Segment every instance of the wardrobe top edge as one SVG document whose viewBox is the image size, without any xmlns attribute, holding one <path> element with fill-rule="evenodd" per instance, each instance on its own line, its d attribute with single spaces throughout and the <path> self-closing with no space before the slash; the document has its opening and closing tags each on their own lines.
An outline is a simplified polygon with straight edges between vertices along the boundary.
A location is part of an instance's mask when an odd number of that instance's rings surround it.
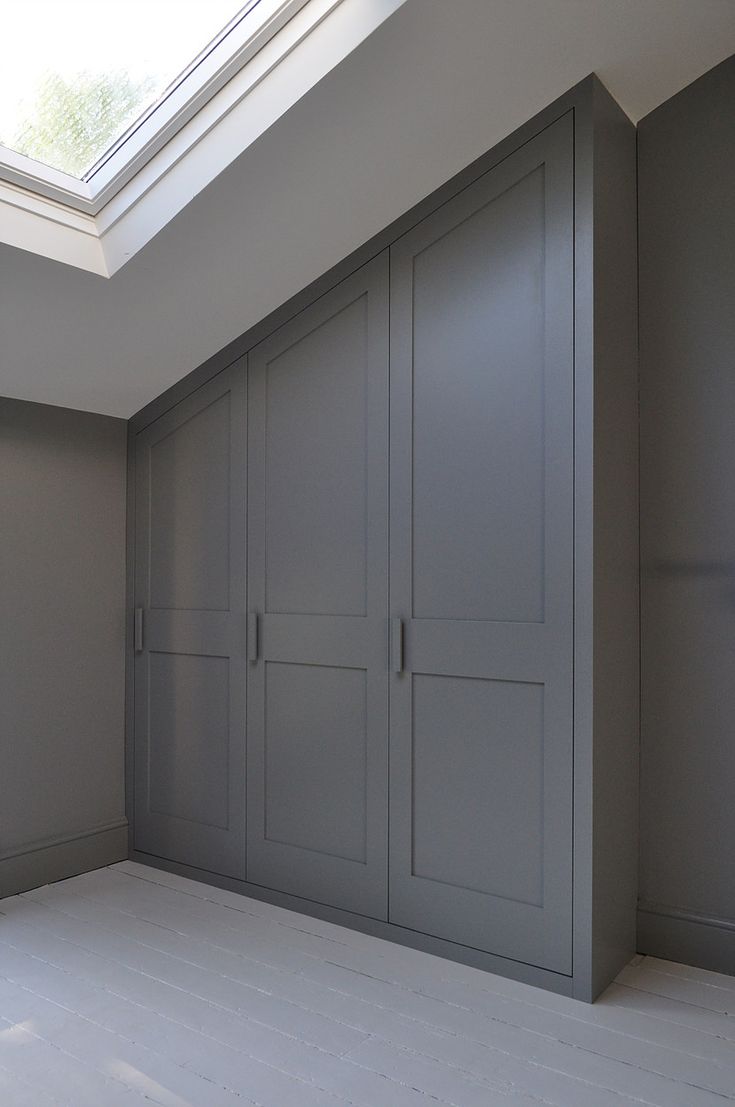
<svg viewBox="0 0 735 1107">
<path fill-rule="evenodd" d="M 143 407 L 128 420 L 129 438 L 132 438 L 197 389 L 247 355 L 248 351 L 314 301 L 373 259 L 414 226 L 517 150 L 569 113 L 573 113 L 575 136 L 575 163 L 587 158 L 592 163 L 592 139 L 598 124 L 603 124 L 613 114 L 628 121 L 632 131 L 634 126 L 596 74 L 592 73 L 574 86 L 456 174 L 327 271 Z"/>
</svg>

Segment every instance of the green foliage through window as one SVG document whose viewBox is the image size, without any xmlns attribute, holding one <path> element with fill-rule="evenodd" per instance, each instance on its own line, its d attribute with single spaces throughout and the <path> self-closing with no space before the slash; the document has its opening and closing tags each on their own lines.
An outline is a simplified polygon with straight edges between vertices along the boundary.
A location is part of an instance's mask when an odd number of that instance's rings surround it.
<svg viewBox="0 0 735 1107">
<path fill-rule="evenodd" d="M 149 100 L 152 87 L 152 81 L 135 82 L 124 72 L 103 74 L 80 73 L 74 80 L 67 80 L 56 74 L 49 74 L 40 85 L 35 102 L 10 145 L 16 150 L 34 159 L 81 178 L 134 120 Z"/>
</svg>

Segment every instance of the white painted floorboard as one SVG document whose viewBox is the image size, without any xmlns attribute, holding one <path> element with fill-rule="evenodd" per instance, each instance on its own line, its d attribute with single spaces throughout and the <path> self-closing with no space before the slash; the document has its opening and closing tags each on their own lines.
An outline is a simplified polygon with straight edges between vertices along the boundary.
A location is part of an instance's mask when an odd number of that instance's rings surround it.
<svg viewBox="0 0 735 1107">
<path fill-rule="evenodd" d="M 0 1106 L 7 1107 L 130 1107 L 150 1103 L 173 1107 L 500 1107 L 547 1104 L 556 1107 L 723 1107 L 735 1101 L 735 978 L 649 958 L 636 958 L 597 1003 L 590 1006 L 131 862 L 125 862 L 0 902 Z"/>
</svg>

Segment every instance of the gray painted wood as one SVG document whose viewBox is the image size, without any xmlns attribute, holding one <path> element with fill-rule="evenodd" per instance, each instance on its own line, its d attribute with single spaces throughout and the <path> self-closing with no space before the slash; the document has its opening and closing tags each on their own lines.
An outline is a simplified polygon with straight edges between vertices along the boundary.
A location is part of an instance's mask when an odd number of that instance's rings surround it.
<svg viewBox="0 0 735 1107">
<path fill-rule="evenodd" d="M 387 388 L 388 325 L 387 255 L 372 261 L 253 350 L 249 356 L 249 610 L 258 616 L 258 657 L 249 664 L 248 765 L 248 869 L 249 881 L 380 918 L 386 915 L 387 767 Z"/>
<path fill-rule="evenodd" d="M 372 918 L 353 909 L 329 905 L 337 857 L 325 877 L 314 851 L 284 851 L 284 880 L 298 882 L 303 861 L 312 865 L 295 893 L 208 872 L 211 882 L 445 956 L 591 1001 L 632 954 L 635 888 L 637 732 L 637 581 L 636 576 L 635 325 L 634 129 L 595 76 L 588 78 L 293 299 L 140 412 L 130 424 L 138 430 L 300 313 L 429 215 L 468 190 L 479 178 L 568 115 L 574 130 L 574 483 L 574 792 L 570 804 L 574 825 L 574 885 L 570 909 L 573 916 L 573 977 L 432 934 Z M 494 708 L 503 700 L 499 686 L 543 684 L 546 649 L 544 623 L 462 619 L 421 619 L 421 633 L 412 637 L 410 621 L 396 622 L 394 607 L 380 646 L 383 664 L 393 672 L 407 664 L 450 685 L 455 678 L 496 692 Z M 254 638 L 276 665 L 337 670 L 364 668 L 361 616 L 314 615 L 303 610 L 295 613 L 268 613 Z M 172 870 L 197 875 L 193 867 L 140 852 L 136 856 Z M 425 581 L 442 566 L 441 547 L 424 561 Z M 535 564 L 525 548 L 517 564 L 531 581 Z M 474 732 L 468 724 L 468 757 L 477 749 Z M 508 575 L 514 566 L 501 559 L 494 567 Z M 286 709 L 279 724 L 286 732 L 292 724 Z M 480 442 L 480 452 L 492 453 L 491 444 Z M 308 571 L 319 580 L 313 556 Z M 321 903 L 313 898 L 317 887 L 324 890 Z M 534 747 L 525 736 L 527 754 Z"/>
<path fill-rule="evenodd" d="M 70 878 L 77 874 L 90 871 L 123 859 L 127 856 L 128 824 L 126 818 L 122 817 L 107 825 L 93 828 L 72 835 L 56 834 L 46 841 L 36 841 L 24 848 L 0 855 L 0 899 Z"/>
<path fill-rule="evenodd" d="M 657 950 L 655 955 L 667 959 L 674 955 L 682 959 L 685 964 L 735 976 L 735 920 L 719 916 L 706 916 L 667 904 L 658 905 L 640 901 L 637 916 L 637 937 L 639 948 Z"/>
<path fill-rule="evenodd" d="M 574 996 L 594 1000 L 635 951 L 635 902 L 637 893 L 639 700 L 638 536 L 637 357 L 635 178 L 635 127 L 602 85 L 595 81 L 589 98 L 575 108 L 575 453 L 574 853 L 575 865 Z"/>
<path fill-rule="evenodd" d="M 135 655 L 135 848 L 231 876 L 245 876 L 245 560 L 246 462 L 245 365 L 240 363 L 191 395 L 136 437 L 136 606 L 143 611 L 143 649 Z"/>
<path fill-rule="evenodd" d="M 571 973 L 572 852 L 571 847 L 572 744 L 573 334 L 573 135 L 571 115 L 563 117 L 391 247 L 391 614 L 405 621 L 404 672 L 391 676 L 391 921 L 563 973 Z"/>
<path fill-rule="evenodd" d="M 639 197 L 640 239 L 642 684 L 640 950 L 735 973 L 735 742 L 735 685 L 733 678 L 735 635 L 735 488 L 732 478 L 735 436 L 735 266 L 735 208 L 732 201 L 735 170 L 735 58 L 731 57 L 642 120 L 639 129 Z"/>
</svg>

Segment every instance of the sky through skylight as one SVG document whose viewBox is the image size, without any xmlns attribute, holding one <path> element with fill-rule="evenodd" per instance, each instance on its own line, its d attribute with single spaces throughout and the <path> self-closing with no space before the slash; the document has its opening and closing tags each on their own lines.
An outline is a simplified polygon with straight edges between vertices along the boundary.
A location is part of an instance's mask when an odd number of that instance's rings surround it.
<svg viewBox="0 0 735 1107">
<path fill-rule="evenodd" d="M 0 0 L 0 40 L 3 44 L 0 65 L 0 143 L 53 167 L 81 178 L 142 113 L 148 109 L 245 4 L 242 0 Z"/>
</svg>

